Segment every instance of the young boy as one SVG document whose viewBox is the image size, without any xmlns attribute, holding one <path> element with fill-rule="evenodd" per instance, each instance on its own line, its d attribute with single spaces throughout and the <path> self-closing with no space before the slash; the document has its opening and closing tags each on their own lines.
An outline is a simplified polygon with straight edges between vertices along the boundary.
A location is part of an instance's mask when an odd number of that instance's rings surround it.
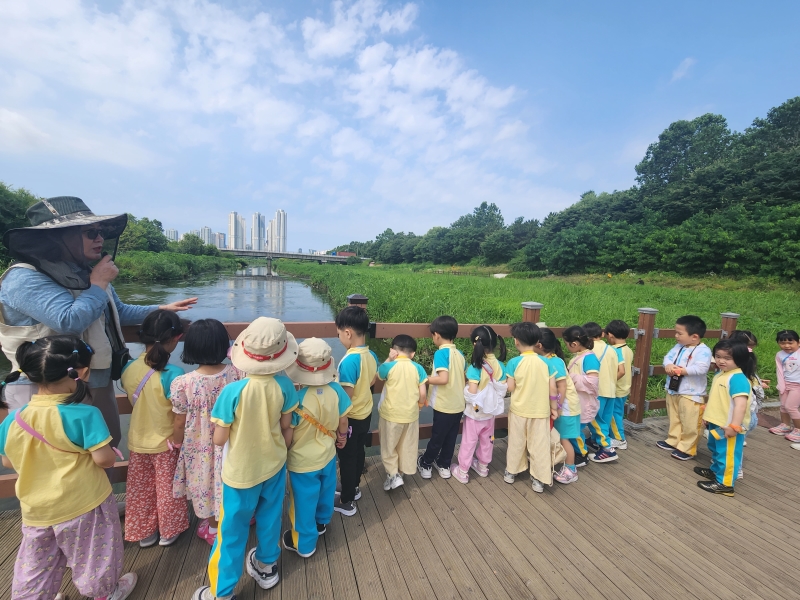
<svg viewBox="0 0 800 600">
<path fill-rule="evenodd" d="M 598 450 L 593 454 L 589 454 L 589 459 L 598 463 L 605 463 L 615 461 L 619 458 L 611 445 L 609 434 L 611 420 L 612 422 L 618 380 L 623 374 L 620 368 L 617 354 L 603 339 L 604 333 L 600 325 L 594 322 L 590 322 L 583 325 L 584 332 L 594 342 L 593 351 L 600 363 L 598 399 L 599 407 L 596 417 L 589 425 L 590 437 L 591 443 Z"/>
<path fill-rule="evenodd" d="M 508 434 L 507 465 L 504 475 L 504 482 L 513 483 L 517 474 L 525 470 L 530 458 L 530 473 L 533 492 L 544 492 L 543 484 L 552 485 L 552 470 L 550 444 L 550 422 L 558 417 L 558 399 L 554 367 L 535 352 L 534 347 L 542 340 L 539 326 L 529 322 L 522 322 L 511 325 L 511 333 L 520 355 L 508 361 L 506 368 L 507 382 L 511 397 L 508 413 Z"/>
<path fill-rule="evenodd" d="M 379 404 L 379 425 L 381 458 L 387 475 L 383 487 L 386 492 L 404 485 L 402 474 L 411 474 L 416 470 L 419 435 L 419 411 L 426 403 L 426 389 L 427 375 L 421 365 L 412 361 L 417 347 L 416 341 L 408 335 L 400 334 L 393 339 L 389 357 L 378 369 L 378 378 L 386 382 Z"/>
<path fill-rule="evenodd" d="M 433 420 L 431 437 L 424 454 L 419 457 L 417 467 L 423 479 L 430 479 L 434 465 L 443 480 L 451 477 L 450 467 L 461 420 L 465 405 L 464 391 L 465 383 L 465 358 L 452 342 L 458 334 L 458 323 L 452 316 L 440 316 L 429 325 L 433 343 L 439 349 L 434 353 L 432 374 L 428 379 L 429 386 L 428 403 L 433 409 Z"/>
<path fill-rule="evenodd" d="M 338 381 L 352 401 L 352 406 L 348 416 L 350 434 L 342 448 L 337 448 L 341 483 L 341 493 L 334 503 L 334 510 L 346 516 L 353 516 L 358 511 L 354 502 L 361 497 L 359 483 L 364 468 L 366 443 L 369 435 L 373 404 L 371 385 L 375 382 L 378 365 L 378 357 L 366 346 L 366 334 L 369 328 L 369 319 L 365 310 L 357 306 L 347 306 L 337 316 L 335 322 L 339 339 L 347 351 L 338 368 Z"/>
<path fill-rule="evenodd" d="M 630 327 L 623 320 L 613 320 L 605 327 L 605 332 L 608 342 L 615 350 L 622 375 L 617 381 L 615 397 L 609 430 L 611 446 L 614 450 L 618 449 L 623 450 L 627 449 L 627 441 L 625 436 L 624 425 L 625 408 L 630 393 L 632 378 L 632 372 L 633 352 L 625 341 L 630 333 Z"/>
<path fill-rule="evenodd" d="M 666 402 L 669 421 L 669 428 L 667 440 L 657 442 L 657 446 L 672 453 L 673 458 L 680 460 L 689 460 L 695 458 L 700 433 L 708 373 L 712 357 L 711 349 L 700 341 L 706 333 L 706 324 L 698 316 L 688 315 L 677 319 L 675 327 L 675 337 L 678 343 L 664 358 L 663 363 L 667 376 L 667 382 L 665 388 L 667 392 Z"/>
<path fill-rule="evenodd" d="M 319 536 L 324 534 L 333 514 L 336 483 L 335 445 L 344 446 L 349 425 L 347 415 L 351 408 L 351 401 L 341 386 L 334 381 L 336 372 L 331 355 L 331 348 L 325 341 L 317 338 L 308 338 L 299 345 L 297 361 L 286 369 L 286 373 L 295 384 L 302 386 L 298 393 L 299 405 L 292 415 L 292 438 L 289 443 L 287 462 L 290 486 L 289 501 L 289 517 L 292 529 L 284 531 L 282 538 L 284 548 L 307 558 L 314 554 Z"/>
<path fill-rule="evenodd" d="M 231 598 L 242 572 L 251 518 L 255 515 L 258 544 L 246 555 L 246 571 L 263 590 L 273 587 L 280 581 L 277 563 L 280 552 L 281 521 L 286 479 L 286 438 L 289 434 L 292 413 L 298 403 L 294 386 L 287 376 L 277 375 L 296 360 L 298 349 L 295 339 L 278 319 L 259 317 L 240 334 L 232 347 L 231 360 L 235 367 L 247 373 L 248 377 L 224 387 L 211 411 L 211 420 L 216 426 L 213 439 L 215 445 L 225 447 L 222 471 L 223 490 L 217 537 L 209 558 L 208 572 L 210 585 L 198 588 L 191 600 L 226 600 Z"/>
</svg>

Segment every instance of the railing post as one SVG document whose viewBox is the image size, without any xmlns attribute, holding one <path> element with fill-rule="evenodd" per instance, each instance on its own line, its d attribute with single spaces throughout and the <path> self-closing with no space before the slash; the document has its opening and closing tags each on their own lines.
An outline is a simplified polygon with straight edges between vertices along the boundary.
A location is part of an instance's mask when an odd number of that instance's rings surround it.
<svg viewBox="0 0 800 600">
<path fill-rule="evenodd" d="M 632 413 L 628 419 L 634 423 L 641 423 L 644 417 L 646 393 L 648 380 L 655 321 L 658 310 L 651 308 L 638 308 L 639 316 L 637 327 L 636 342 L 633 361 L 633 375 L 629 402 L 633 408 Z"/>
<path fill-rule="evenodd" d="M 538 323 L 540 320 L 540 314 L 543 304 L 538 302 L 529 301 L 521 303 L 523 310 L 522 322 L 527 322 Z"/>
<path fill-rule="evenodd" d="M 722 338 L 728 337 L 735 331 L 737 327 L 738 319 L 740 316 L 739 314 L 730 312 L 721 313 L 721 329 L 723 332 Z"/>
<path fill-rule="evenodd" d="M 359 306 L 366 309 L 368 301 L 368 297 L 360 294 L 352 294 L 347 296 L 347 306 Z"/>
</svg>

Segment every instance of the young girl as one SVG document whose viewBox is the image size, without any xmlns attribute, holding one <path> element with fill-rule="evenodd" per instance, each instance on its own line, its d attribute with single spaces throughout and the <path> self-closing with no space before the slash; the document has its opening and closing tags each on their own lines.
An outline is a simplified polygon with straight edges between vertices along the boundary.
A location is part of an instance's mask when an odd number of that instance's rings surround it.
<svg viewBox="0 0 800 600">
<path fill-rule="evenodd" d="M 554 426 L 561 437 L 561 444 L 565 451 L 567 456 L 561 469 L 554 477 L 557 482 L 564 484 L 570 484 L 578 479 L 575 463 L 575 449 L 570 440 L 580 438 L 581 412 L 581 403 L 574 382 L 568 374 L 561 345 L 553 332 L 547 328 L 541 328 L 541 341 L 535 348 L 536 352 L 555 368 L 557 392 L 560 397 L 559 404 L 559 417 L 554 421 Z"/>
<path fill-rule="evenodd" d="M 780 411 L 782 423 L 775 427 L 769 429 L 770 433 L 778 435 L 784 435 L 786 439 L 792 442 L 800 442 L 800 338 L 795 330 L 782 330 L 777 335 L 776 340 L 781 349 L 776 355 L 777 386 L 780 396 Z"/>
<path fill-rule="evenodd" d="M 694 467 L 695 473 L 709 480 L 697 482 L 698 487 L 711 493 L 733 496 L 735 479 L 741 464 L 743 450 L 744 434 L 748 427 L 750 418 L 749 403 L 751 392 L 750 380 L 755 376 L 755 360 L 746 345 L 728 340 L 721 340 L 714 348 L 714 357 L 718 371 L 711 383 L 708 400 L 703 415 L 703 419 L 709 431 L 708 446 L 712 456 L 710 468 Z"/>
<path fill-rule="evenodd" d="M 181 359 L 184 364 L 199 364 L 198 369 L 174 379 L 170 387 L 174 426 L 173 439 L 180 449 L 173 485 L 174 498 L 185 498 L 192 501 L 195 513 L 201 521 L 196 534 L 213 546 L 216 536 L 222 488 L 221 472 L 222 464 L 222 447 L 213 445 L 214 425 L 211 421 L 211 411 L 221 390 L 227 385 L 242 378 L 242 373 L 232 365 L 224 364 L 230 345 L 230 338 L 223 324 L 216 319 L 204 319 L 193 323 L 188 329 L 184 338 L 184 347 Z"/>
<path fill-rule="evenodd" d="M 466 484 L 470 478 L 468 472 L 471 467 L 481 477 L 488 477 L 488 465 L 492 459 L 494 427 L 495 416 L 483 412 L 468 400 L 464 413 L 467 418 L 464 420 L 461 443 L 458 456 L 458 464 L 451 468 L 451 474 L 459 481 Z M 497 389 L 505 387 L 506 374 L 503 362 L 506 358 L 506 346 L 504 340 L 496 334 L 492 328 L 485 324 L 474 329 L 470 336 L 473 342 L 473 350 L 470 363 L 466 372 L 467 385 L 464 392 L 474 395 L 491 384 Z M 498 345 L 500 349 L 499 360 L 494 353 Z"/>
<path fill-rule="evenodd" d="M 574 385 L 580 401 L 580 422 L 578 435 L 569 439 L 576 453 L 575 467 L 584 467 L 587 463 L 588 453 L 583 435 L 583 430 L 595 417 L 599 408 L 598 398 L 600 361 L 592 352 L 593 342 L 580 326 L 573 326 L 566 329 L 562 335 L 568 349 L 573 355 L 567 370 Z"/>
<path fill-rule="evenodd" d="M 139 541 L 141 547 L 149 547 L 157 542 L 162 546 L 170 546 L 189 525 L 186 498 L 173 498 L 173 482 L 181 444 L 174 437 L 174 416 L 170 399 L 171 382 L 183 373 L 181 369 L 167 363 L 183 332 L 182 320 L 172 311 L 156 310 L 146 316 L 139 332 L 140 341 L 146 346 L 146 352 L 125 367 L 121 381 L 133 408 L 130 422 L 128 444 L 130 454 L 127 483 L 127 503 L 125 537 L 126 541 Z"/>
<path fill-rule="evenodd" d="M 114 465 L 115 453 L 110 446 L 111 436 L 99 408 L 80 403 L 88 396 L 89 367 L 93 351 L 84 341 L 71 336 L 54 336 L 23 343 L 14 354 L 20 369 L 8 375 L 2 385 L 16 381 L 22 373 L 39 389 L 26 406 L 10 414 L 0 425 L 0 453 L 3 465 L 19 472 L 16 490 L 22 513 L 22 539 L 15 563 L 11 599 L 41 598 L 63 600 L 59 591 L 66 566 L 72 570 L 73 583 L 82 596 L 105 600 L 121 600 L 128 597 L 138 581 L 134 573 L 123 574 L 123 542 L 116 501 L 104 469 Z M 0 394 L 0 406 L 7 407 Z"/>
</svg>

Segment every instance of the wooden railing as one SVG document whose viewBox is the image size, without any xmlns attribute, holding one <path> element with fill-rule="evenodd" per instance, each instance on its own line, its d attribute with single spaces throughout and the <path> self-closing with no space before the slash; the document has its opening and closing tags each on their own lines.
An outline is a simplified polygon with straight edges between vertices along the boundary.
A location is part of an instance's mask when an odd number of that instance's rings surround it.
<svg viewBox="0 0 800 600">
<path fill-rule="evenodd" d="M 637 326 L 631 330 L 631 338 L 635 340 L 631 394 L 627 408 L 628 420 L 634 423 L 642 423 L 645 411 L 666 407 L 665 399 L 648 401 L 645 397 L 649 376 L 665 375 L 663 366 L 650 364 L 653 339 L 674 338 L 675 329 L 655 329 L 656 308 L 640 308 Z M 429 325 L 425 323 L 370 323 L 370 336 L 375 339 L 390 339 L 401 333 L 416 338 L 430 337 Z M 324 338 L 337 338 L 337 331 L 334 322 L 291 322 L 284 325 L 297 338 L 319 337 Z M 721 329 L 706 331 L 705 339 L 720 339 L 729 336 L 736 328 L 739 315 L 734 313 L 721 313 Z M 539 323 L 543 305 L 536 302 L 522 302 L 522 321 Z M 0 476 L 0 498 L 15 496 L 14 487 L 17 478 L 16 474 Z M 124 460 L 108 471 L 112 483 L 126 481 L 128 463 Z M 235 339 L 249 324 L 242 322 L 224 323 L 231 339 Z M 120 414 L 131 414 L 132 408 L 126 395 L 118 395 L 117 400 Z M 123 327 L 125 342 L 138 342 L 137 326 Z M 457 338 L 468 338 L 472 330 L 480 324 L 460 324 Z M 501 337 L 511 337 L 510 324 L 490 324 Z M 348 297 L 348 304 L 366 307 L 368 299 L 361 295 L 355 294 Z M 430 439 L 432 424 L 422 424 L 419 433 L 419 439 Z M 507 414 L 496 417 L 495 426 L 499 429 L 507 429 Z M 379 433 L 374 429 L 369 445 L 374 446 L 380 445 Z M 549 327 L 559 339 L 565 328 L 561 327 Z"/>
</svg>

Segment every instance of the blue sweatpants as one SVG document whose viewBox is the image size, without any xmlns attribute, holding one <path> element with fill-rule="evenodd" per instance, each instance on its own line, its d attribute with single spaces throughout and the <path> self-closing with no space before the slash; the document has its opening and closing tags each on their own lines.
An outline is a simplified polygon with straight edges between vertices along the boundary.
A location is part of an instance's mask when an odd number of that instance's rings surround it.
<svg viewBox="0 0 800 600">
<path fill-rule="evenodd" d="M 743 453 L 743 445 L 745 437 L 743 433 L 738 434 L 732 438 L 726 438 L 724 431 L 721 427 L 710 425 L 709 429 L 708 446 L 712 456 L 711 470 L 714 474 L 718 483 L 729 487 L 733 487 L 741 465 Z"/>
<path fill-rule="evenodd" d="M 619 397 L 614 399 L 612 415 L 612 419 L 610 423 L 610 429 L 609 433 L 611 438 L 621 441 L 625 440 L 624 422 L 625 408 L 629 396 Z"/>
<path fill-rule="evenodd" d="M 580 433 L 578 438 L 568 438 L 570 442 L 573 446 L 577 455 L 583 456 L 587 455 L 589 451 L 586 445 L 585 441 L 583 437 L 583 432 L 585 428 L 590 424 L 588 423 L 580 423 Z"/>
<path fill-rule="evenodd" d="M 257 545 L 255 556 L 260 562 L 270 565 L 278 560 L 280 553 L 281 522 L 286 483 L 286 468 L 284 464 L 281 470 L 269 479 L 251 488 L 239 489 L 223 484 L 218 531 L 209 559 L 208 571 L 212 597 L 232 595 L 242 574 L 249 531 L 249 523 L 254 514 L 256 521 Z"/>
<path fill-rule="evenodd" d="M 613 419 L 613 414 L 615 402 L 615 398 L 611 398 L 598 396 L 599 408 L 598 412 L 594 420 L 590 423 L 589 428 L 593 441 L 602 448 L 607 448 L 610 444 L 609 432 L 610 430 L 610 425 Z"/>
<path fill-rule="evenodd" d="M 334 496 L 336 485 L 336 458 L 334 457 L 324 468 L 316 471 L 303 473 L 289 472 L 290 489 L 289 494 L 289 517 L 292 528 L 292 541 L 300 554 L 309 554 L 315 550 L 318 538 L 317 524 L 328 524 L 331 520 L 333 513 Z"/>
</svg>

